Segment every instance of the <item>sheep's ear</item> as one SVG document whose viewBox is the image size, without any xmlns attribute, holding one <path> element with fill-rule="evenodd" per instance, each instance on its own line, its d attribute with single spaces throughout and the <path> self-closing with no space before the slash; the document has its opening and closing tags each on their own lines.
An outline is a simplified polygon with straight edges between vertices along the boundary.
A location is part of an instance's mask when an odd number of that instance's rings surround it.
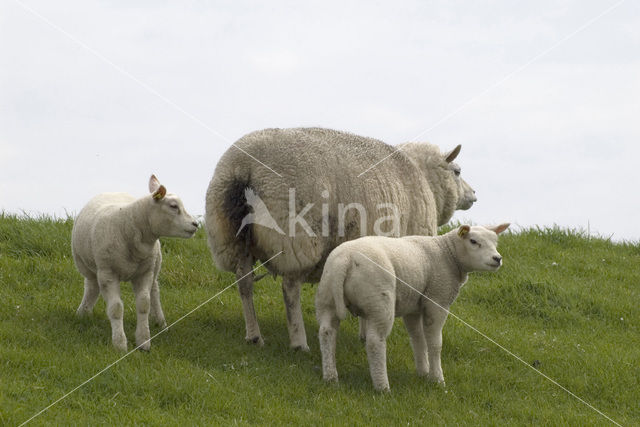
<svg viewBox="0 0 640 427">
<path fill-rule="evenodd" d="M 149 191 L 150 193 L 154 193 L 159 189 L 161 185 L 159 181 L 156 176 L 152 174 L 149 180 L 148 187 L 149 187 Z"/>
<path fill-rule="evenodd" d="M 459 154 L 461 150 L 461 146 L 459 143 L 453 150 L 446 154 L 445 159 L 447 163 L 451 163 Z"/>
<path fill-rule="evenodd" d="M 464 236 L 468 234 L 470 230 L 470 226 L 466 225 L 461 225 L 463 226 L 460 226 L 457 233 L 460 237 L 464 238 Z"/>
<path fill-rule="evenodd" d="M 506 230 L 510 225 L 510 223 L 504 223 L 494 227 L 489 227 L 489 230 L 491 230 L 495 232 L 497 234 L 499 234 Z"/>
<path fill-rule="evenodd" d="M 162 200 L 165 196 L 167 191 L 165 187 L 163 185 L 159 185 L 161 186 L 154 192 L 153 191 L 152 198 L 155 200 Z"/>
</svg>

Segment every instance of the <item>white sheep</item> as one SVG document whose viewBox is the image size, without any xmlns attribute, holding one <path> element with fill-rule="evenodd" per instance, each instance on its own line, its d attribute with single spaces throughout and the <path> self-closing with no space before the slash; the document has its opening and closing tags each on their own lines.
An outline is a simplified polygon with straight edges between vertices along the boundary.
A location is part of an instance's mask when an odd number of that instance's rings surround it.
<svg viewBox="0 0 640 427">
<path fill-rule="evenodd" d="M 327 259 L 316 296 L 316 314 L 319 324 L 319 337 L 322 359 L 323 378 L 327 381 L 338 381 L 335 352 L 338 328 L 341 320 L 347 316 L 347 310 L 365 320 L 367 356 L 374 387 L 378 390 L 389 390 L 386 362 L 386 339 L 391 331 L 395 317 L 402 316 L 410 336 L 417 373 L 422 376 L 427 375 L 429 380 L 445 384 L 441 366 L 442 330 L 452 304 L 472 271 L 497 271 L 502 263 L 502 258 L 496 249 L 499 233 L 507 229 L 509 223 L 490 228 L 464 225 L 441 236 L 434 237 L 412 236 L 397 238 L 370 236 L 344 243 L 336 248 Z"/>
<path fill-rule="evenodd" d="M 219 269 L 236 273 L 246 326 L 246 341 L 262 345 L 263 341 L 253 304 L 253 285 L 252 266 L 256 260 L 265 261 L 273 257 L 265 266 L 272 274 L 284 276 L 282 284 L 291 347 L 308 350 L 300 302 L 300 287 L 303 282 L 318 282 L 327 255 L 340 243 L 367 235 L 435 235 L 438 226 L 448 222 L 455 210 L 469 208 L 476 199 L 474 192 L 460 177 L 459 167 L 452 163 L 460 151 L 460 145 L 446 155 L 431 144 L 405 144 L 397 148 L 377 140 L 334 130 L 315 128 L 268 129 L 247 134 L 226 151 L 218 163 L 207 191 L 205 225 L 213 258 Z"/>
<path fill-rule="evenodd" d="M 150 195 L 137 199 L 125 193 L 104 193 L 93 198 L 80 212 L 75 220 L 72 232 L 72 255 L 77 268 L 85 278 L 83 299 L 77 310 L 77 315 L 83 315 L 91 312 L 100 294 L 106 300 L 106 311 L 111 323 L 113 345 L 120 351 L 127 351 L 127 341 L 123 328 L 123 305 L 120 295 L 120 281 L 131 281 L 134 289 L 137 313 L 136 344 L 140 349 L 148 351 L 150 347 L 149 312 L 158 325 L 165 327 L 166 323 L 160 302 L 158 280 L 162 259 L 159 237 L 173 237 L 190 238 L 197 231 L 198 223 L 185 209 L 181 200 L 175 194 L 169 194 L 153 174 L 149 181 Z"/>
</svg>

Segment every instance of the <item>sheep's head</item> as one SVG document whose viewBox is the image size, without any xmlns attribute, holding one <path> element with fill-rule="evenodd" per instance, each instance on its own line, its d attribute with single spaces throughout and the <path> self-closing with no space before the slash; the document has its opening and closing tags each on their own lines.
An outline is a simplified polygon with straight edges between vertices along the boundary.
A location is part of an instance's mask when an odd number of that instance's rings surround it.
<svg viewBox="0 0 640 427">
<path fill-rule="evenodd" d="M 498 235 L 509 227 L 510 224 L 505 223 L 494 227 L 473 226 L 463 225 L 451 232 L 457 234 L 453 237 L 457 240 L 456 249 L 456 254 L 460 263 L 466 271 L 496 271 L 502 266 L 502 257 L 497 250 Z"/>
<path fill-rule="evenodd" d="M 191 238 L 197 230 L 198 223 L 186 210 L 182 202 L 178 196 L 174 194 L 168 193 L 165 187 L 161 185 L 155 175 L 152 175 L 149 181 L 149 190 L 151 194 L 151 208 L 149 211 L 149 222 L 152 231 L 156 236 Z"/>
<path fill-rule="evenodd" d="M 461 149 L 461 145 L 458 145 L 451 151 L 444 156 L 445 160 L 448 165 L 448 169 L 453 174 L 458 190 L 458 201 L 456 209 L 459 210 L 467 210 L 472 207 L 473 203 L 477 201 L 477 198 L 473 189 L 461 176 L 461 169 L 459 165 L 453 161 L 458 155 Z"/>
<path fill-rule="evenodd" d="M 460 166 L 453 162 L 462 149 L 460 144 L 446 154 L 442 154 L 437 146 L 425 143 L 407 143 L 400 145 L 400 149 L 408 155 L 423 171 L 433 191 L 437 203 L 438 219 L 438 225 L 443 225 L 450 220 L 455 210 L 465 210 L 470 208 L 477 199 L 474 191 L 467 182 L 462 179 Z"/>
</svg>

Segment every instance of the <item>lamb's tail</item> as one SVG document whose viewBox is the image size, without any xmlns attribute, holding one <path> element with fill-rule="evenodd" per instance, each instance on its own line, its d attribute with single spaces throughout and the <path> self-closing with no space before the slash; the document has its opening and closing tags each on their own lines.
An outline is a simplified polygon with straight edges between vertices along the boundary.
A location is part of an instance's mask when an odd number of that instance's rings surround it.
<svg viewBox="0 0 640 427">
<path fill-rule="evenodd" d="M 326 289 L 330 290 L 333 300 L 338 318 L 342 320 L 347 317 L 348 311 L 345 303 L 344 292 L 344 286 L 351 264 L 351 260 L 349 256 L 341 256 L 337 254 L 330 254 L 335 256 L 330 256 L 327 260 L 320 282 L 319 289 Z"/>
</svg>

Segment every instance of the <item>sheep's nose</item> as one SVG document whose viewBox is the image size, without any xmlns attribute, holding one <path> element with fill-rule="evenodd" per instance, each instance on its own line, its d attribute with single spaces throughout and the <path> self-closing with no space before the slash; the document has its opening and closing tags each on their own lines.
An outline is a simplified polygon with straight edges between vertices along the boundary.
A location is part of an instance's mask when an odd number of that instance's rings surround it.
<svg viewBox="0 0 640 427">
<path fill-rule="evenodd" d="M 500 256 L 493 256 L 493 260 L 497 262 L 497 263 L 501 263 L 502 257 Z"/>
<path fill-rule="evenodd" d="M 197 221 L 193 221 L 192 224 L 193 226 L 197 228 L 199 225 Z"/>
</svg>

